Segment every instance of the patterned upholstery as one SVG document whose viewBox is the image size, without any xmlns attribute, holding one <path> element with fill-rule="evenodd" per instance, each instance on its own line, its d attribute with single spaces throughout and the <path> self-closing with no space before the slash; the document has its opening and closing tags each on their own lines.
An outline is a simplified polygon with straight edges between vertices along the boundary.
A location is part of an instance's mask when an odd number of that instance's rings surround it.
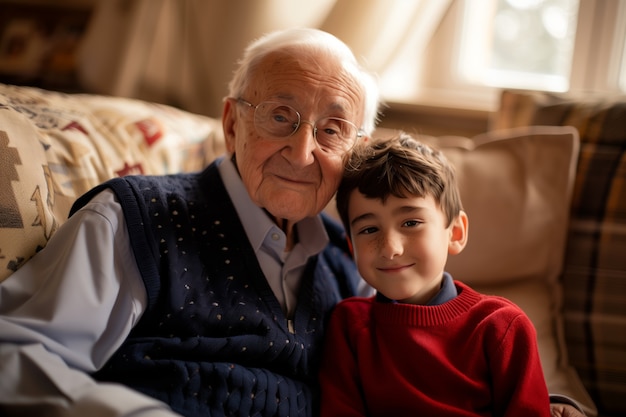
<svg viewBox="0 0 626 417">
<path fill-rule="evenodd" d="M 221 121 L 188 113 L 171 107 L 129 99 L 92 95 L 69 95 L 32 88 L 0 84 L 0 282 L 7 277 L 45 245 L 51 236 L 66 219 L 71 205 L 76 198 L 94 186 L 112 177 L 135 173 L 158 174 L 199 169 L 224 150 Z"/>
<path fill-rule="evenodd" d="M 582 99 L 533 91 L 505 90 L 501 96 L 500 108 L 494 116 L 492 128 L 497 129 L 529 125 L 573 126 L 579 130 L 581 144 L 570 218 L 569 234 L 562 277 L 564 292 L 564 324 L 570 362 L 576 368 L 602 416 L 626 415 L 626 291 L 626 97 L 610 98 L 587 97 Z"/>
</svg>

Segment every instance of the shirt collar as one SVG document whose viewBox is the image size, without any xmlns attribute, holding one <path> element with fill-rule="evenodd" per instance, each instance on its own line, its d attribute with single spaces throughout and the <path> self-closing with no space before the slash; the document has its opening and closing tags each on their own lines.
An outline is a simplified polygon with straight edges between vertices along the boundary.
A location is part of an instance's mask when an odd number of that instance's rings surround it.
<svg viewBox="0 0 626 417">
<path fill-rule="evenodd" d="M 456 287 L 450 274 L 446 272 L 443 273 L 443 278 L 441 287 L 435 296 L 429 300 L 426 304 L 428 306 L 434 306 L 443 304 L 455 298 L 458 294 Z M 379 292 L 376 292 L 376 300 L 380 302 L 395 303 L 398 301 L 389 299 Z"/>
</svg>

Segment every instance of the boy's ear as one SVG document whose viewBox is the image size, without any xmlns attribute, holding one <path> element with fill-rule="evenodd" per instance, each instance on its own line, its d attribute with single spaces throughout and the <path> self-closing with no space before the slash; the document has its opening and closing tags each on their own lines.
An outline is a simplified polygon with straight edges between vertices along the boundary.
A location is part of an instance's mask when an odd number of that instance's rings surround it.
<svg viewBox="0 0 626 417">
<path fill-rule="evenodd" d="M 468 235 L 468 218 L 467 214 L 462 210 L 457 217 L 453 221 L 451 225 L 449 246 L 448 249 L 448 254 L 453 255 L 459 254 L 463 250 L 467 243 Z"/>
<path fill-rule="evenodd" d="M 352 258 L 354 258 L 354 253 L 353 246 L 351 240 L 349 236 L 346 236 L 347 244 L 349 249 L 350 255 L 351 253 Z"/>
</svg>

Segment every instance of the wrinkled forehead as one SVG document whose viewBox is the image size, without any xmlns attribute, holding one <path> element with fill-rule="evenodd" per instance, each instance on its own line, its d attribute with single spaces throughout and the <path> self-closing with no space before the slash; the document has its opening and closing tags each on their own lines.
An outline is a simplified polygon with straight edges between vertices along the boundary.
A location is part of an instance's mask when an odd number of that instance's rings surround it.
<svg viewBox="0 0 626 417">
<path fill-rule="evenodd" d="M 348 118 L 361 120 L 364 103 L 364 93 L 362 87 L 350 69 L 336 57 L 323 50 L 314 50 L 289 49 L 269 53 L 259 60 L 251 72 L 247 90 L 247 99 L 256 103 L 262 100 L 283 100 L 299 108 L 312 109 L 319 107 L 331 107 L 342 110 Z"/>
</svg>

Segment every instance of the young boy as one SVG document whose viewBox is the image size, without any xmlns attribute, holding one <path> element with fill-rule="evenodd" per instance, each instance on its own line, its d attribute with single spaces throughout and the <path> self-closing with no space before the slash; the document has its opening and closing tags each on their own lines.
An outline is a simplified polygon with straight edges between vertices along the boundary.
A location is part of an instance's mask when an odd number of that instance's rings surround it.
<svg viewBox="0 0 626 417">
<path fill-rule="evenodd" d="M 534 327 L 522 310 L 504 298 L 480 294 L 444 272 L 447 256 L 461 253 L 468 239 L 468 218 L 462 207 L 453 169 L 441 153 L 403 134 L 398 137 L 374 143 L 355 152 L 348 164 L 337 195 L 337 208 L 348 233 L 360 275 L 378 292 L 373 298 L 353 298 L 345 300 L 337 306 L 330 321 L 320 379 L 322 394 L 321 416 L 396 416 L 400 415 L 447 416 L 550 416 L 549 397 L 538 354 Z"/>
</svg>

